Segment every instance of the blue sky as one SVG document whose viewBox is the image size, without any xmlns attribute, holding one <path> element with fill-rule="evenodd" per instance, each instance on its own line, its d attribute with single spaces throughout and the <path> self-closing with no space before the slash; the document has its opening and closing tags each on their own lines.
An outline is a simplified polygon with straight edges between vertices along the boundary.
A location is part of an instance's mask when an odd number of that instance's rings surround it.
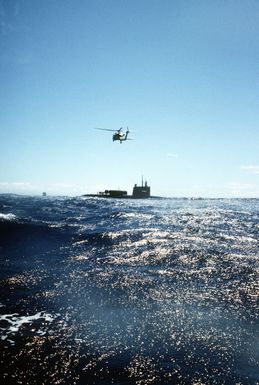
<svg viewBox="0 0 259 385">
<path fill-rule="evenodd" d="M 254 0 L 78 0 L 0 0 L 0 192 L 39 194 L 46 190 L 49 194 L 77 195 L 99 191 L 108 188 L 120 188 L 130 193 L 134 184 L 141 182 L 142 174 L 151 185 L 151 194 L 166 196 L 245 197 L 259 197 L 259 144 L 258 71 L 259 2 Z M 93 130 L 94 126 L 116 129 L 129 126 L 133 140 L 122 143 L 112 142 L 112 133 Z"/>
</svg>

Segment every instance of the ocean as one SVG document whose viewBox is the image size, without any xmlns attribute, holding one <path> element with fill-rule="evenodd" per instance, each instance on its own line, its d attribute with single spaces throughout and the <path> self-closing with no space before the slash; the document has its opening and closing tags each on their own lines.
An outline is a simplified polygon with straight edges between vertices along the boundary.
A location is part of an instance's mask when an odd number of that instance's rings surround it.
<svg viewBox="0 0 259 385">
<path fill-rule="evenodd" d="M 178 384 L 203 385 L 207 384 L 252 385 L 259 384 L 258 294 L 259 218 L 259 199 L 162 199 L 128 200 L 74 197 L 35 197 L 11 195 L 0 195 L 0 316 L 1 384 L 122 385 Z"/>
</svg>

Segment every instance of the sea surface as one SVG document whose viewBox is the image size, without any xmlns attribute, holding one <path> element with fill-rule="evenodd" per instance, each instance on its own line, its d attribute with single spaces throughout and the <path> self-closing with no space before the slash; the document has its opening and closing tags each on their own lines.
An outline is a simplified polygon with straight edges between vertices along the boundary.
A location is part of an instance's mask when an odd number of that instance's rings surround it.
<svg viewBox="0 0 259 385">
<path fill-rule="evenodd" d="M 120 385 L 181 384 L 202 385 L 206 384 L 259 385 L 258 291 L 259 223 L 259 199 L 210 200 L 168 199 L 126 200 L 99 198 L 37 197 L 0 195 L 0 384 Z"/>
</svg>

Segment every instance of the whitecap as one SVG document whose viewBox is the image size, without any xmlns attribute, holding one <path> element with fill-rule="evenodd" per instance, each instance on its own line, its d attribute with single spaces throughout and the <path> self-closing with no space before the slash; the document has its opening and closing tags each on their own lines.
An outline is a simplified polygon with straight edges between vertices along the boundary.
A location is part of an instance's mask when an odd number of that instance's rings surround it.
<svg viewBox="0 0 259 385">
<path fill-rule="evenodd" d="M 2 213 L 0 213 L 0 219 L 2 219 L 12 221 L 17 219 L 17 218 L 14 214 L 10 213 L 6 214 Z"/>
<path fill-rule="evenodd" d="M 18 313 L 9 314 L 5 314 L 0 316 L 0 322 L 5 320 L 8 324 L 4 327 L 0 327 L 1 335 L 1 339 L 3 340 L 7 340 L 7 337 L 9 342 L 11 342 L 10 338 L 15 334 L 18 333 L 21 327 L 26 324 L 29 324 L 37 320 L 41 320 L 43 325 L 46 322 L 52 322 L 56 317 L 56 316 L 49 313 L 42 312 L 38 312 L 37 314 L 25 316 L 21 316 L 20 317 Z M 37 334 L 41 335 L 45 335 L 45 331 L 40 328 L 37 332 Z"/>
</svg>

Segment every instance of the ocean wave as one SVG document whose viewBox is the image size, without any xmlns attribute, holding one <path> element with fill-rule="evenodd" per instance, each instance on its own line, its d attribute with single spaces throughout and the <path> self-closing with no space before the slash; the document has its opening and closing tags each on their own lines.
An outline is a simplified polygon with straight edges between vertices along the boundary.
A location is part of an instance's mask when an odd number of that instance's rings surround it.
<svg viewBox="0 0 259 385">
<path fill-rule="evenodd" d="M 3 209 L 17 216 L 15 220 L 2 219 L 0 250 L 1 260 L 1 306 L 0 329 L 3 337 L 0 341 L 5 378 L 19 382 L 78 384 L 114 383 L 135 384 L 223 384 L 228 385 L 238 383 L 245 385 L 256 384 L 259 353 L 255 330 L 257 321 L 258 271 L 259 201 L 229 200 L 193 200 L 175 199 L 140 201 L 69 198 L 53 199 L 7 197 L 8 203 L 1 196 Z"/>
</svg>

